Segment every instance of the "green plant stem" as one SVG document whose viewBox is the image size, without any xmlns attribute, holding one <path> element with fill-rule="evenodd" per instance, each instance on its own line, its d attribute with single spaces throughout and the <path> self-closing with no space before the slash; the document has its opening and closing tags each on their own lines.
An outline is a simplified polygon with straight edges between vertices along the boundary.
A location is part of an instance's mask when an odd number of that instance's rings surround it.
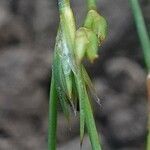
<svg viewBox="0 0 150 150">
<path fill-rule="evenodd" d="M 148 71 L 150 72 L 150 41 L 147 30 L 146 31 L 146 27 L 142 13 L 139 2 L 138 0 L 129 0 L 129 1 L 131 5 L 132 10 L 135 20 L 137 28 L 138 33 L 140 40 L 143 50 L 145 61 Z"/>
<path fill-rule="evenodd" d="M 148 75 L 150 72 L 150 41 L 144 20 L 141 8 L 140 7 L 139 1 L 137 0 L 129 0 L 135 20 L 137 28 L 138 33 L 140 40 L 144 55 L 145 63 L 147 67 L 148 71 Z M 148 128 L 149 128 L 147 139 L 147 150 L 150 150 L 150 128 L 149 124 L 150 120 L 150 113 L 149 111 L 148 124 Z"/>
<path fill-rule="evenodd" d="M 150 130 L 148 131 L 147 142 L 147 150 L 150 150 Z M 149 119 L 150 120 L 150 116 Z M 150 126 L 150 123 L 149 124 Z M 149 122 L 150 122 L 150 121 L 149 121 Z"/>
<path fill-rule="evenodd" d="M 87 0 L 88 9 L 91 10 L 92 9 L 96 9 L 96 0 Z"/>
<path fill-rule="evenodd" d="M 70 0 L 58 0 L 58 5 L 60 12 L 63 8 L 67 8 L 66 7 L 70 6 Z"/>
<path fill-rule="evenodd" d="M 56 140 L 57 124 L 57 100 L 58 102 L 57 97 L 58 99 L 56 90 L 54 80 L 53 74 L 52 76 L 51 84 L 50 93 L 49 108 L 49 116 L 48 131 L 48 150 L 56 150 Z"/>
<path fill-rule="evenodd" d="M 148 96 L 148 108 L 149 106 L 148 110 L 149 114 L 148 119 L 148 127 L 149 129 L 147 139 L 147 150 L 149 150 L 150 148 L 150 72 L 147 77 L 147 82 Z"/>
</svg>

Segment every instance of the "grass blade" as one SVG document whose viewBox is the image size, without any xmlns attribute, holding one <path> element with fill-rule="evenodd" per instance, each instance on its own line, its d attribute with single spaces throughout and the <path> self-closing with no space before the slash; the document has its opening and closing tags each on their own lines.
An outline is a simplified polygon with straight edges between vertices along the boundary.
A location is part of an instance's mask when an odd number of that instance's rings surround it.
<svg viewBox="0 0 150 150">
<path fill-rule="evenodd" d="M 77 88 L 79 96 L 79 101 L 82 102 L 82 107 L 84 104 L 84 114 L 83 114 L 85 118 L 85 122 L 87 129 L 90 139 L 92 147 L 92 150 L 101 150 L 101 146 L 100 146 L 98 133 L 96 128 L 94 119 L 93 114 L 89 100 L 85 85 L 84 80 L 82 77 L 82 69 L 80 66 L 78 73 L 77 77 L 76 75 L 76 80 Z M 81 112 L 79 113 L 82 113 L 82 109 Z"/>
<path fill-rule="evenodd" d="M 150 85 L 149 81 L 150 67 L 150 40 L 148 34 L 143 16 L 142 11 L 140 7 L 139 1 L 137 0 L 129 0 L 132 10 L 134 16 L 137 29 L 139 37 L 143 51 L 145 62 L 146 65 L 148 70 L 148 78 L 147 82 L 148 86 L 148 93 L 150 93 Z M 148 130 L 147 143 L 147 150 L 150 150 L 150 123 L 149 125 L 150 119 L 150 112 L 149 110 L 148 123 L 148 128 L 149 132 Z M 150 104 L 148 101 L 149 106 L 148 106 L 150 110 Z"/>
<path fill-rule="evenodd" d="M 142 9 L 141 11 L 140 5 L 138 0 L 129 0 L 129 1 L 131 5 L 132 10 L 135 20 L 135 21 L 137 28 L 138 33 L 140 40 L 143 50 L 145 61 L 145 62 L 147 66 L 148 71 L 150 71 L 150 41 L 147 30 L 146 31 L 146 27 L 144 19 L 142 13 Z"/>
<path fill-rule="evenodd" d="M 48 150 L 56 150 L 56 139 L 57 123 L 57 100 L 58 102 L 57 92 L 55 86 L 54 79 L 54 75 L 52 74 L 51 86 L 50 90 L 50 94 L 49 109 L 49 121 L 48 126 L 49 124 L 48 129 Z"/>
</svg>

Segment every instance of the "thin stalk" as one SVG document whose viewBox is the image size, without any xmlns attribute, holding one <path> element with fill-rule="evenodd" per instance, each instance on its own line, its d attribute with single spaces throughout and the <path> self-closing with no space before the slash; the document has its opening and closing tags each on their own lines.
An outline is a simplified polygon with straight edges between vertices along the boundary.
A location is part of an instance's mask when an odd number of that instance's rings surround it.
<svg viewBox="0 0 150 150">
<path fill-rule="evenodd" d="M 147 83 L 148 95 L 150 96 L 150 41 L 144 20 L 141 8 L 140 7 L 139 1 L 137 0 L 129 0 L 135 20 L 135 21 L 137 28 L 138 33 L 140 40 L 144 55 L 145 63 L 147 67 L 148 73 L 147 79 Z M 149 131 L 148 130 L 147 143 L 147 150 L 150 150 L 150 112 L 149 110 L 148 125 L 148 129 Z M 150 110 L 150 102 L 148 102 L 149 106 L 148 106 Z M 150 99 L 150 97 L 148 98 Z"/>
<path fill-rule="evenodd" d="M 58 0 L 58 6 L 60 10 L 65 7 L 68 6 L 70 6 L 70 0 Z"/>
<path fill-rule="evenodd" d="M 75 35 L 76 29 L 74 16 L 71 8 L 70 7 L 70 0 L 58 0 L 58 4 L 60 16 L 60 25 L 62 29 L 66 39 L 67 39 L 67 43 L 69 46 L 69 48 L 73 50 L 74 46 Z"/>
<path fill-rule="evenodd" d="M 137 28 L 138 34 L 140 39 L 141 45 L 142 46 L 145 60 L 145 63 L 149 72 L 150 72 L 150 41 L 146 27 L 144 19 L 142 13 L 139 2 L 138 0 L 129 0 L 129 1 L 131 5 L 132 10 L 135 20 Z"/>
<path fill-rule="evenodd" d="M 149 150 L 150 148 L 150 131 L 149 131 L 147 139 L 147 150 Z"/>
<path fill-rule="evenodd" d="M 48 131 L 48 150 L 56 150 L 56 140 L 57 124 L 57 97 L 58 99 L 56 90 L 54 80 L 53 74 L 52 76 L 51 84 L 50 93 L 49 108 L 49 116 Z"/>
<path fill-rule="evenodd" d="M 88 9 L 91 10 L 92 9 L 96 9 L 96 0 L 87 0 Z"/>
<path fill-rule="evenodd" d="M 148 123 L 148 128 L 149 128 L 147 140 L 147 150 L 149 150 L 150 148 L 150 116 L 149 114 Z M 147 78 L 147 82 L 148 96 L 148 101 L 149 107 L 150 105 L 150 74 L 148 74 Z M 149 113 L 150 111 L 150 107 L 149 108 Z"/>
</svg>

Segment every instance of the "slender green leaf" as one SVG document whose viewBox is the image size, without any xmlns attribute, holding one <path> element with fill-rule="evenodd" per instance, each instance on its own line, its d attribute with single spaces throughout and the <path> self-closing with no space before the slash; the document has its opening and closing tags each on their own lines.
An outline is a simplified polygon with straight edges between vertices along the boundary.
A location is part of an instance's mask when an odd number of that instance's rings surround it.
<svg viewBox="0 0 150 150">
<path fill-rule="evenodd" d="M 137 28 L 138 34 L 140 39 L 141 45 L 143 49 L 143 52 L 145 60 L 146 65 L 149 72 L 150 72 L 150 41 L 146 27 L 142 12 L 141 8 L 140 7 L 139 1 L 137 0 L 129 0 L 132 10 L 135 20 L 135 21 Z"/>
<path fill-rule="evenodd" d="M 57 105 L 58 101 L 57 103 L 58 99 L 57 92 L 55 86 L 54 79 L 54 75 L 52 74 L 51 86 L 50 91 L 49 109 L 49 122 L 48 126 L 49 124 L 48 131 L 48 150 L 56 150 L 56 138 L 57 122 Z"/>
<path fill-rule="evenodd" d="M 77 89 L 78 89 L 79 99 L 80 103 L 83 103 L 80 105 L 84 107 L 83 110 L 84 110 L 83 114 L 85 118 L 85 121 L 87 129 L 90 139 L 92 147 L 93 150 L 101 150 L 100 144 L 99 142 L 99 138 L 95 124 L 95 123 L 94 119 L 93 114 L 89 100 L 89 99 L 86 89 L 84 80 L 82 76 L 82 71 L 80 66 L 78 72 L 78 73 L 76 77 Z M 80 110 L 81 112 L 79 113 L 82 113 L 82 110 Z M 83 129 L 80 130 L 83 131 Z"/>
</svg>

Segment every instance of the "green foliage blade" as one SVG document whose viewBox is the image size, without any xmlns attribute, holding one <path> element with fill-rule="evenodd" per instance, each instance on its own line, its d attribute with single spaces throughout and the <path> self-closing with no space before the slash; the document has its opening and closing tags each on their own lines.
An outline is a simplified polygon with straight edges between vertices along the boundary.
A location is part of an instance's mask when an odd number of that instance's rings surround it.
<svg viewBox="0 0 150 150">
<path fill-rule="evenodd" d="M 56 148 L 56 138 L 57 122 L 57 105 L 58 101 L 57 103 L 58 99 L 57 92 L 55 86 L 54 79 L 54 75 L 52 74 L 51 86 L 50 91 L 49 109 L 49 116 L 48 131 L 48 150 L 55 150 Z"/>
<path fill-rule="evenodd" d="M 99 142 L 99 138 L 95 124 L 95 123 L 94 119 L 93 114 L 89 100 L 89 99 L 86 89 L 84 80 L 82 76 L 82 69 L 81 66 L 78 70 L 78 75 L 77 73 L 76 80 L 77 88 L 79 96 L 79 101 L 83 103 L 80 105 L 84 106 L 84 110 L 83 108 L 84 113 L 85 121 L 87 129 L 90 139 L 92 147 L 92 150 L 101 150 L 100 144 Z M 80 110 L 81 112 L 79 113 L 82 113 L 82 110 Z M 83 129 L 82 127 L 81 132 Z"/>
</svg>

